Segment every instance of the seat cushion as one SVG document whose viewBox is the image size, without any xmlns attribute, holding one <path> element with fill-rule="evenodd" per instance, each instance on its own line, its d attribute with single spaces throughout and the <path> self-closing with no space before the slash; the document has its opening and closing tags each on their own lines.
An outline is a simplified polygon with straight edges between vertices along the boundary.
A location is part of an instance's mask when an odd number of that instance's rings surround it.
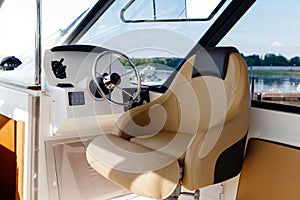
<svg viewBox="0 0 300 200">
<path fill-rule="evenodd" d="M 107 134 L 96 137 L 88 146 L 86 152 L 87 160 L 92 167 L 102 175 L 117 184 L 139 195 L 159 199 L 167 198 L 173 191 L 175 189 L 179 179 L 179 166 L 176 158 L 165 154 L 131 142 L 112 134 Z"/>
<path fill-rule="evenodd" d="M 193 136 L 192 134 L 176 132 L 170 132 L 164 131 L 166 132 L 160 132 L 153 136 L 147 137 L 148 136 L 143 136 L 132 138 L 131 141 L 132 142 L 160 152 L 171 156 L 178 159 L 181 162 L 183 162 L 184 156 L 187 148 Z"/>
</svg>

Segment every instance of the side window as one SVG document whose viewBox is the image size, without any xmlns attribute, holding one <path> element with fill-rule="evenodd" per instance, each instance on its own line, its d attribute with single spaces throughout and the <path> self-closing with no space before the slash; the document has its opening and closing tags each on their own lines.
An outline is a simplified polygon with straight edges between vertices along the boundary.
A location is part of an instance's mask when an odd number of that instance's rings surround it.
<svg viewBox="0 0 300 200">
<path fill-rule="evenodd" d="M 283 104 L 300 105 L 300 27 L 300 12 L 297 11 L 300 5 L 300 1 L 277 1 L 265 0 L 263 1 L 257 1 L 253 6 L 240 21 L 223 39 L 219 45 L 221 46 L 228 45 L 235 46 L 243 55 L 247 63 L 248 67 L 251 84 L 253 100 L 269 101 Z"/>
</svg>

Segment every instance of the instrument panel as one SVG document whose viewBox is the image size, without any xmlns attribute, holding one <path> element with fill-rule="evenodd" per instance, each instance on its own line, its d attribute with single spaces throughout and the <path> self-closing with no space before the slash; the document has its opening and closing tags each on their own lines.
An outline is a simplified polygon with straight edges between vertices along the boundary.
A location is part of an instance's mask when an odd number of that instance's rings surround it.
<svg viewBox="0 0 300 200">
<path fill-rule="evenodd" d="M 84 45 L 67 45 L 55 47 L 46 51 L 43 64 L 42 85 L 42 89 L 49 98 L 50 113 L 51 135 L 55 136 L 60 135 L 81 134 L 86 135 L 101 131 L 99 116 L 113 116 L 116 121 L 120 114 L 135 106 L 140 105 L 149 101 L 149 90 L 146 88 L 142 88 L 142 94 L 133 103 L 128 106 L 119 106 L 111 104 L 103 99 L 93 81 L 92 75 L 92 70 L 96 57 L 107 49 L 99 47 Z M 117 91 L 111 94 L 113 98 L 119 101 L 132 97 L 135 91 L 130 89 L 136 87 L 131 82 L 129 76 L 124 76 L 118 87 L 128 88 L 128 93 L 125 89 L 125 95 L 123 90 Z M 121 62 L 115 62 L 111 71 L 123 75 L 128 73 Z"/>
</svg>

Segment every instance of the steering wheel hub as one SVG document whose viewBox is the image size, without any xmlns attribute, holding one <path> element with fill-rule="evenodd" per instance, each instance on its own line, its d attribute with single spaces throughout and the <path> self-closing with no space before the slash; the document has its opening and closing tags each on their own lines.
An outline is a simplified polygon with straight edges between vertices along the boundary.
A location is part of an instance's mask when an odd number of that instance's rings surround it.
<svg viewBox="0 0 300 200">
<path fill-rule="evenodd" d="M 112 74 L 104 76 L 103 81 L 104 84 L 107 89 L 112 90 L 118 85 L 121 83 L 121 76 L 117 73 L 112 73 Z"/>
</svg>

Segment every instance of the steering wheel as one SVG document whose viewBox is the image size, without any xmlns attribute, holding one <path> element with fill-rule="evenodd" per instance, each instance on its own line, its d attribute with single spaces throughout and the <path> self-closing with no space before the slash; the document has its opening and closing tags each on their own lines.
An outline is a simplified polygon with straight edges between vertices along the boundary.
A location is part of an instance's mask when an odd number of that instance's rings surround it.
<svg viewBox="0 0 300 200">
<path fill-rule="evenodd" d="M 141 88 L 141 82 L 139 73 L 136 67 L 129 57 L 120 52 L 112 50 L 106 50 L 98 55 L 95 59 L 92 70 L 92 77 L 97 90 L 100 95 L 108 102 L 114 105 L 123 106 L 128 106 L 135 102 L 138 98 L 140 94 Z M 125 87 L 121 86 L 122 79 L 127 76 L 130 76 L 131 84 L 130 88 L 135 90 L 131 94 Z M 115 90 L 121 90 L 121 92 L 129 97 L 127 101 L 120 101 L 115 99 L 113 94 Z M 127 69 L 125 73 L 120 74 L 115 70 L 117 65 L 122 65 L 124 68 L 124 64 L 129 65 L 129 70 Z"/>
</svg>

